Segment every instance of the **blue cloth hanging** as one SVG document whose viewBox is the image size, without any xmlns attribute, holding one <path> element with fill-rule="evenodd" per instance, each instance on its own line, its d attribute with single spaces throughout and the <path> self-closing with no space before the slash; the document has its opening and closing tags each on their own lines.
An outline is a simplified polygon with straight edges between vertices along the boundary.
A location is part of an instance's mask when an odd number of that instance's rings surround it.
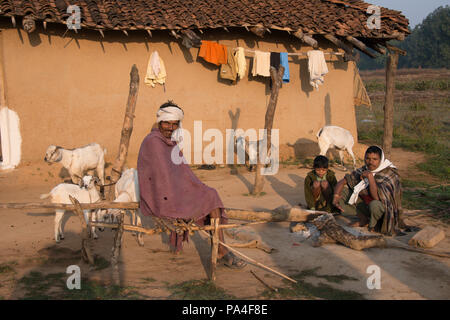
<svg viewBox="0 0 450 320">
<path fill-rule="evenodd" d="M 285 68 L 283 76 L 283 82 L 288 83 L 290 82 L 289 70 L 288 57 L 288 53 L 286 52 L 281 52 L 280 55 L 280 64 Z"/>
</svg>

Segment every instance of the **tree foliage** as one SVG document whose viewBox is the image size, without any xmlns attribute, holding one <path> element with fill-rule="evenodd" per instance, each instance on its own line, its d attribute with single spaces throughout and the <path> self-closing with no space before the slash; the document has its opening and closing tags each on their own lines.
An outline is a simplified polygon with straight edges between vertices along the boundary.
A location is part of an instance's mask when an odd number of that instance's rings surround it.
<svg viewBox="0 0 450 320">
<path fill-rule="evenodd" d="M 450 68 L 450 8 L 447 4 L 445 7 L 440 7 L 426 17 L 422 22 L 413 29 L 411 34 L 403 42 L 397 41 L 391 41 L 390 43 L 407 51 L 407 55 L 399 57 L 399 68 Z M 366 55 L 362 54 L 358 65 L 361 70 L 371 70 L 384 68 L 386 59 L 386 56 L 380 56 L 376 59 L 372 59 Z"/>
</svg>

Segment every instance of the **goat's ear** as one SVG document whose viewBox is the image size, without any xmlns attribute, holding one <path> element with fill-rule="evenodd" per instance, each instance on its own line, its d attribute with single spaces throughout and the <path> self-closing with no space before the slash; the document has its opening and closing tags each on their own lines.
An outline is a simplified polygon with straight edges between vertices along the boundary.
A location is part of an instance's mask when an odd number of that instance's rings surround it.
<svg viewBox="0 0 450 320">
<path fill-rule="evenodd" d="M 81 189 L 83 187 L 84 183 L 83 179 L 80 179 L 78 183 L 78 185 Z"/>
<path fill-rule="evenodd" d="M 99 185 L 101 182 L 99 178 L 97 177 L 93 177 L 94 182 Z"/>
</svg>

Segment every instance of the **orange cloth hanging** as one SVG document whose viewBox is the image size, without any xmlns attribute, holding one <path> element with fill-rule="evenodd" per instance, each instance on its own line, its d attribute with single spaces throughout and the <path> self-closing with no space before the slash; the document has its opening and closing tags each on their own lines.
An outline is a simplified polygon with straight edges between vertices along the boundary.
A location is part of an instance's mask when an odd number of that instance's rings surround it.
<svg viewBox="0 0 450 320">
<path fill-rule="evenodd" d="M 212 63 L 216 65 L 226 64 L 227 62 L 227 51 L 225 46 L 217 43 L 216 42 L 208 41 L 203 40 L 198 55 L 204 59 L 206 61 Z"/>
</svg>

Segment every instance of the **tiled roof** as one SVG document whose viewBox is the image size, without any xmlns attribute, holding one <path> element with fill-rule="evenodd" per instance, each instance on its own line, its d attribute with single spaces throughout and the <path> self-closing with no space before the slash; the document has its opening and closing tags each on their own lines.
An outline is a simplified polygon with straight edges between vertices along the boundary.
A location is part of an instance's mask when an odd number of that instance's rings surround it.
<svg viewBox="0 0 450 320">
<path fill-rule="evenodd" d="M 81 9 L 81 17 L 82 27 L 97 29 L 118 29 L 123 30 L 146 29 L 154 30 L 163 29 L 203 29 L 229 27 L 238 27 L 259 25 L 271 29 L 281 29 L 295 31 L 300 28 L 305 32 L 312 34 L 324 34 L 328 33 L 344 36 L 349 36 L 368 38 L 382 38 L 395 33 L 408 33 L 408 20 L 400 12 L 382 8 L 381 13 L 382 21 L 381 30 L 370 30 L 366 25 L 369 15 L 366 11 L 369 4 L 359 0 L 0 0 L 0 16 L 22 16 L 31 15 L 37 20 L 61 23 L 65 23 L 70 14 L 66 13 L 68 5 L 78 5 Z"/>
</svg>

